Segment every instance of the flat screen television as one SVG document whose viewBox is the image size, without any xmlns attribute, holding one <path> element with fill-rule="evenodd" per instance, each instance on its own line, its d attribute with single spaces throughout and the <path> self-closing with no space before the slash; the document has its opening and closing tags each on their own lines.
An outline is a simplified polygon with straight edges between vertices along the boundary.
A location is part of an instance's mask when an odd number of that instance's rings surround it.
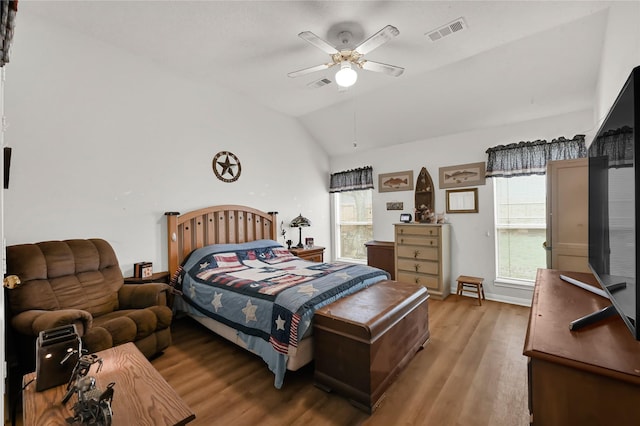
<svg viewBox="0 0 640 426">
<path fill-rule="evenodd" d="M 640 66 L 634 68 L 599 130 L 588 150 L 589 162 L 589 267 L 610 299 L 615 310 L 622 318 L 636 340 L 640 340 L 640 329 L 637 325 L 637 321 L 640 317 L 640 292 L 637 291 L 636 282 L 639 261 L 636 246 L 639 228 L 637 216 L 640 184 L 640 167 L 638 156 L 640 141 L 640 135 L 637 130 L 640 125 Z"/>
</svg>

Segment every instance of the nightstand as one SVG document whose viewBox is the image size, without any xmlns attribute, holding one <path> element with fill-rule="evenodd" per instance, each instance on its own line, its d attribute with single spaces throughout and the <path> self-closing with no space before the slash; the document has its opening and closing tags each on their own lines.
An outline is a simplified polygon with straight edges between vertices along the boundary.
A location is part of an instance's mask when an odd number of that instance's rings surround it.
<svg viewBox="0 0 640 426">
<path fill-rule="evenodd" d="M 326 247 L 314 246 L 310 248 L 298 248 L 292 247 L 289 251 L 296 256 L 300 257 L 302 259 L 314 262 L 323 262 L 323 254 Z"/>
<path fill-rule="evenodd" d="M 140 277 L 125 277 L 124 280 L 125 284 L 138 284 L 155 282 L 164 283 L 169 283 L 170 278 L 168 271 L 158 272 L 154 273 L 149 277 L 144 278 Z"/>
</svg>

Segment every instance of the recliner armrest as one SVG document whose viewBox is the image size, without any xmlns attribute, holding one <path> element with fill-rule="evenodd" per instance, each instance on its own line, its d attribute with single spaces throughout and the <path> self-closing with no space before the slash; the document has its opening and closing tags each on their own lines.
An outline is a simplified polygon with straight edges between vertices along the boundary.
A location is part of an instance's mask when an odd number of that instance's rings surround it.
<svg viewBox="0 0 640 426">
<path fill-rule="evenodd" d="M 121 287 L 118 293 L 119 303 L 119 309 L 141 309 L 153 306 L 167 306 L 168 295 L 171 290 L 169 285 L 162 283 L 146 283 L 144 284 L 126 284 Z"/>
<path fill-rule="evenodd" d="M 91 328 L 93 317 L 89 312 L 77 309 L 63 309 L 54 311 L 42 310 L 29 310 L 19 313 L 12 317 L 11 322 L 14 328 L 21 333 L 32 336 L 38 336 L 41 331 L 65 325 L 76 324 L 77 331 L 80 336 L 84 335 L 87 330 Z"/>
</svg>

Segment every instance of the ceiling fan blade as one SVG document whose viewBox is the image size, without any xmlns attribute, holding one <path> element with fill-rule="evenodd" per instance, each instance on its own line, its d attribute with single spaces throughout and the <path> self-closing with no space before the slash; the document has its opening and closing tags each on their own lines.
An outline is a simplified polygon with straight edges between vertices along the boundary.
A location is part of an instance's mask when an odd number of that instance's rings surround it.
<svg viewBox="0 0 640 426">
<path fill-rule="evenodd" d="M 336 48 L 332 46 L 326 41 L 317 36 L 313 33 L 309 31 L 305 31 L 298 34 L 298 36 L 313 45 L 325 52 L 331 55 L 335 54 L 340 52 Z"/>
<path fill-rule="evenodd" d="M 314 72 L 326 69 L 335 64 L 331 63 L 327 63 L 329 64 L 322 64 L 303 69 L 297 71 L 291 72 L 287 74 L 289 77 L 293 78 L 308 74 Z"/>
<path fill-rule="evenodd" d="M 396 77 L 400 76 L 403 72 L 405 68 L 398 67 L 396 66 L 373 61 L 363 60 L 360 64 L 361 68 L 370 71 L 379 72 L 388 75 Z"/>
<path fill-rule="evenodd" d="M 369 52 L 380 46 L 399 34 L 399 30 L 395 27 L 390 25 L 387 25 L 382 29 L 359 45 L 354 50 L 362 55 L 364 55 Z"/>
</svg>

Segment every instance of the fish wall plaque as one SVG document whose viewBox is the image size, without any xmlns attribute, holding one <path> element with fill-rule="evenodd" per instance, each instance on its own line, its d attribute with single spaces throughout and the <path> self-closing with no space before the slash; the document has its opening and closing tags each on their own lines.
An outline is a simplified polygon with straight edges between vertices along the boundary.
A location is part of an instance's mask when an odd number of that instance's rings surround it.
<svg viewBox="0 0 640 426">
<path fill-rule="evenodd" d="M 413 171 L 411 170 L 399 172 L 382 174 L 378 174 L 378 191 L 383 192 L 400 191 L 413 190 Z"/>
<path fill-rule="evenodd" d="M 449 188 L 471 186 L 485 185 L 485 162 L 479 162 L 453 166 L 443 167 L 439 168 L 439 189 Z"/>
</svg>

